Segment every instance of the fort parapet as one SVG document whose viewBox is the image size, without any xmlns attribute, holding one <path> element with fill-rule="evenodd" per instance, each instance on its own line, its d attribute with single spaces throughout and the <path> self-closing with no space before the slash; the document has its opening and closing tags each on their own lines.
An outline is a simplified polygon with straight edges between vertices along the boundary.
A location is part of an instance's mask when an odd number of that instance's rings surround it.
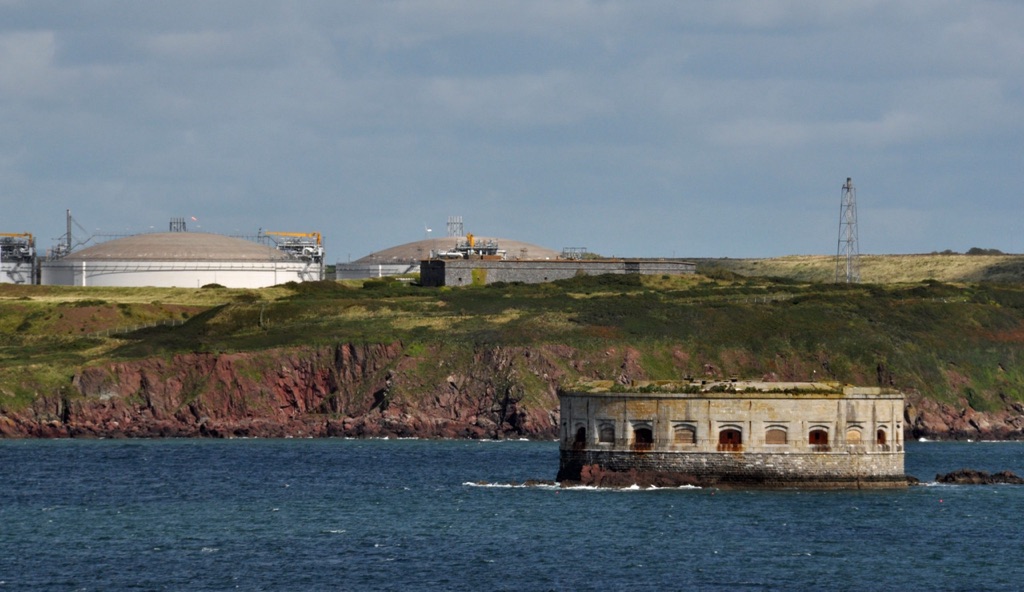
<svg viewBox="0 0 1024 592">
<path fill-rule="evenodd" d="M 607 474 L 627 475 L 639 482 L 712 486 L 834 488 L 905 488 L 903 433 L 903 395 L 898 391 L 873 387 L 855 387 L 826 382 L 757 382 L 739 381 L 676 383 L 651 382 L 622 387 L 609 381 L 582 384 L 560 392 L 561 430 L 559 482 L 592 483 Z"/>
</svg>

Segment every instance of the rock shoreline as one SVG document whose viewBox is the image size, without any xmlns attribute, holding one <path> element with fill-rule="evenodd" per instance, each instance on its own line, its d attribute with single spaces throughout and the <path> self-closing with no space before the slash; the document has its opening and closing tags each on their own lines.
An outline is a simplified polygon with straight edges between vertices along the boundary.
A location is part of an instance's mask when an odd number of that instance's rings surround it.
<svg viewBox="0 0 1024 592">
<path fill-rule="evenodd" d="M 410 355 L 402 344 L 347 344 L 241 353 L 195 353 L 85 367 L 57 392 L 40 394 L 27 408 L 6 409 L 4 393 L 0 392 L 0 438 L 55 438 L 412 437 L 432 439 L 500 439 L 504 438 L 555 439 L 559 433 L 557 388 L 565 379 L 602 377 L 613 367 L 618 382 L 645 379 L 637 352 L 628 348 L 604 350 L 601 360 L 586 358 L 568 346 L 518 347 L 482 346 L 467 360 L 434 359 L 427 354 Z M 1008 401 L 997 411 L 981 413 L 962 401 L 957 405 L 937 402 L 909 392 L 905 409 L 905 439 L 966 440 L 1024 440 L 1024 404 Z"/>
</svg>

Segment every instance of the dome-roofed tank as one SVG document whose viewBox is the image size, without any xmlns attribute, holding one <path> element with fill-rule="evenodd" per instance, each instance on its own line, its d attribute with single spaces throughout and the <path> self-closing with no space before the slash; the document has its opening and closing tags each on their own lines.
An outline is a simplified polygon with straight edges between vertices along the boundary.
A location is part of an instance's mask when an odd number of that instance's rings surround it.
<svg viewBox="0 0 1024 592">
<path fill-rule="evenodd" d="M 228 287 L 258 288 L 293 281 L 317 280 L 319 270 L 306 261 L 299 260 L 282 251 L 247 240 L 209 233 L 181 232 L 167 232 L 135 235 L 98 244 L 78 251 L 56 260 L 43 262 L 41 266 L 41 283 L 52 285 L 194 287 L 210 284 L 218 284 Z"/>
</svg>

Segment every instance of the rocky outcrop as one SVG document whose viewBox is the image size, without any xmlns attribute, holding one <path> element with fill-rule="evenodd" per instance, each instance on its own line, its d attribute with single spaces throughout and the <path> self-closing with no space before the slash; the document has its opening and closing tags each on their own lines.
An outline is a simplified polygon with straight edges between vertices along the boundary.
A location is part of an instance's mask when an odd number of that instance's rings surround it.
<svg viewBox="0 0 1024 592">
<path fill-rule="evenodd" d="M 585 353 L 560 344 L 531 347 L 481 346 L 471 352 L 446 350 L 441 346 L 407 347 L 400 343 L 291 348 L 245 353 L 194 353 L 84 367 L 58 392 L 41 392 L 28 408 L 5 409 L 0 395 L 0 437 L 295 437 L 556 438 L 558 429 L 557 385 L 576 379 L 613 379 L 621 383 L 646 379 L 638 350 L 620 346 Z M 1005 399 L 1003 408 L 986 414 L 972 409 L 965 399 L 955 404 L 941 403 L 912 391 L 907 397 L 905 430 L 908 439 L 1024 439 L 1024 404 Z M 672 357 L 686 363 L 687 351 L 677 350 Z M 898 386 L 898 377 L 886 376 L 885 383 Z M 718 370 L 705 368 L 710 376 Z"/>
<path fill-rule="evenodd" d="M 442 360 L 433 363 L 452 367 L 433 384 L 422 377 L 422 365 L 432 361 L 407 355 L 401 343 L 356 346 L 343 344 L 332 347 L 287 349 L 252 353 L 211 354 L 199 353 L 83 368 L 60 393 L 40 396 L 29 409 L 0 415 L 0 436 L 12 437 L 300 437 L 553 438 L 557 423 L 556 376 L 546 373 L 556 367 L 528 349 L 483 348 L 461 365 Z M 524 404 L 526 393 L 519 373 L 536 372 L 545 386 L 542 393 L 531 393 L 531 405 Z"/>
<path fill-rule="evenodd" d="M 945 474 L 946 475 L 937 474 L 935 479 L 937 483 L 954 484 L 1005 484 L 1024 485 L 1024 479 L 1009 471 L 1002 471 L 994 474 L 984 471 L 965 468 Z"/>
<path fill-rule="evenodd" d="M 966 400 L 961 400 L 957 406 L 926 398 L 918 393 L 911 393 L 907 396 L 905 412 L 907 438 L 920 439 L 918 438 L 957 440 L 1024 440 L 1024 404 L 1003 398 L 1003 408 L 996 411 L 982 412 L 974 410 Z"/>
</svg>

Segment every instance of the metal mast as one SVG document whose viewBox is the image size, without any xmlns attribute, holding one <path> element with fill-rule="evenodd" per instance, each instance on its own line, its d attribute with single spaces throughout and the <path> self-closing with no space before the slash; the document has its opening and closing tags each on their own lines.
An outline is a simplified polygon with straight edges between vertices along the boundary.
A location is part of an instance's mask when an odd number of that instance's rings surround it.
<svg viewBox="0 0 1024 592">
<path fill-rule="evenodd" d="M 856 283 L 860 281 L 859 264 L 859 251 L 856 206 L 856 191 L 852 182 L 852 178 L 848 177 L 842 188 L 838 245 L 837 249 L 835 282 Z"/>
<path fill-rule="evenodd" d="M 465 236 L 463 221 L 462 216 L 449 216 L 447 223 L 447 237 L 460 237 Z"/>
</svg>

